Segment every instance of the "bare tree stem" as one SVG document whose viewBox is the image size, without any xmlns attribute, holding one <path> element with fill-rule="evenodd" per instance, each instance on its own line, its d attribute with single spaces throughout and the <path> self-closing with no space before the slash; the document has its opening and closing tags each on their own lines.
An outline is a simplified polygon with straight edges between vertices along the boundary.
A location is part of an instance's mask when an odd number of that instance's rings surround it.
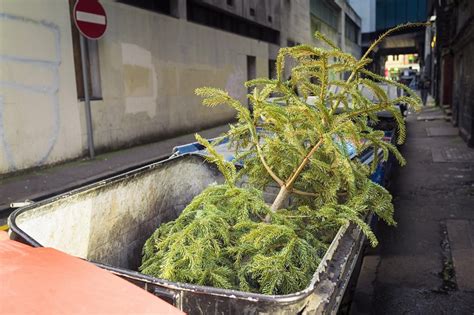
<svg viewBox="0 0 474 315">
<path fill-rule="evenodd" d="M 282 207 L 284 203 L 287 199 L 289 196 L 290 192 L 285 185 L 284 185 L 280 187 L 280 190 L 277 196 L 271 206 L 271 211 L 274 212 L 275 212 Z"/>
<path fill-rule="evenodd" d="M 296 170 L 291 176 L 287 182 L 280 186 L 280 190 L 277 196 L 273 202 L 271 208 L 272 211 L 275 212 L 281 208 L 289 196 L 293 189 L 292 187 L 298 177 L 304 168 L 308 163 L 311 157 L 321 145 L 323 143 L 323 139 L 320 139 L 307 154 Z M 298 190 L 297 193 L 307 195 L 313 195 L 310 193 L 303 192 Z"/>
</svg>

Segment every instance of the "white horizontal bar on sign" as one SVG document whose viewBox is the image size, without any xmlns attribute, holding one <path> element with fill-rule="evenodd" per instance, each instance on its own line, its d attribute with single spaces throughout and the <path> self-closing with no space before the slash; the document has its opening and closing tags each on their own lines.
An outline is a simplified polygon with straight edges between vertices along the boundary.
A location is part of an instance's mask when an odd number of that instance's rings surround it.
<svg viewBox="0 0 474 315">
<path fill-rule="evenodd" d="M 76 17 L 77 21 L 86 22 L 91 23 L 104 25 L 106 24 L 106 20 L 105 16 L 91 13 L 81 11 L 77 11 L 76 13 Z"/>
</svg>

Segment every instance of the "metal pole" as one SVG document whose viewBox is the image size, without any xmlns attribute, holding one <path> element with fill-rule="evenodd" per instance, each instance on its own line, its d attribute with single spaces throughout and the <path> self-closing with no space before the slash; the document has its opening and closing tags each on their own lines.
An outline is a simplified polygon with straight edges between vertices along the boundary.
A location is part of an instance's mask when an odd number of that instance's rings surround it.
<svg viewBox="0 0 474 315">
<path fill-rule="evenodd" d="M 84 94 L 85 107 L 86 119 L 87 130 L 88 142 L 89 155 L 91 159 L 95 158 L 93 135 L 92 122 L 90 102 L 89 88 L 89 73 L 88 68 L 86 62 L 86 40 L 84 36 L 80 33 L 80 42 L 81 58 L 83 78 Z"/>
</svg>

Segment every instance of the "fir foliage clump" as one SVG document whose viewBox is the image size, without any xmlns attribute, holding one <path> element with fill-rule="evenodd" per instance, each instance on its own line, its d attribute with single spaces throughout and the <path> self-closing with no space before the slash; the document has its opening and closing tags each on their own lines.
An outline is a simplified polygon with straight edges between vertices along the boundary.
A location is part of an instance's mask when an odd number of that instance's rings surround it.
<svg viewBox="0 0 474 315">
<path fill-rule="evenodd" d="M 203 97 L 203 104 L 211 107 L 225 104 L 237 110 L 237 121 L 226 135 L 236 152 L 236 159 L 244 162 L 241 171 L 217 153 L 212 144 L 197 135 L 197 140 L 207 148 L 210 154 L 209 161 L 215 163 L 224 176 L 225 184 L 209 186 L 189 204 L 175 221 L 161 225 L 145 244 L 141 271 L 146 274 L 175 281 L 269 294 L 286 294 L 295 292 L 307 286 L 334 234 L 341 225 L 353 223 L 359 227 L 374 247 L 378 241 L 364 219 L 371 210 L 389 225 L 394 225 L 392 198 L 387 190 L 369 179 L 380 161 L 377 153 L 369 166 L 348 157 L 346 144 L 351 142 L 359 153 L 369 149 L 382 153 L 382 159 L 386 161 L 391 153 L 402 165 L 405 161 L 395 146 L 383 140 L 384 132 L 373 128 L 371 122 L 377 122 L 377 111 L 391 112 L 397 123 L 397 140 L 400 145 L 406 138 L 404 121 L 400 111 L 395 105 L 403 103 L 415 108 L 419 106 L 420 98 L 405 86 L 386 79 L 366 69 L 369 52 L 387 35 L 402 28 L 418 26 L 423 24 L 408 24 L 392 29 L 378 39 L 360 60 L 342 51 L 332 42 L 317 32 L 316 37 L 330 47 L 325 49 L 304 45 L 280 49 L 277 60 L 277 77 L 252 80 L 245 85 L 254 89 L 248 96 L 254 112 L 224 91 L 211 87 L 197 89 L 196 93 Z M 278 184 L 280 191 L 271 205 L 265 204 L 262 191 L 271 184 Z M 379 83 L 396 86 L 405 91 L 404 95 L 391 100 Z M 285 80 L 285 61 L 289 58 L 294 60 L 290 78 Z M 375 102 L 362 93 L 362 88 L 368 89 L 377 98 Z M 243 177 L 246 182 L 246 186 L 238 185 Z M 340 77 L 349 76 L 347 80 L 331 79 Z"/>
<path fill-rule="evenodd" d="M 175 281 L 270 294 L 283 294 L 297 291 L 308 284 L 314 271 L 326 249 L 326 245 L 308 232 L 300 229 L 302 223 L 286 213 L 272 213 L 262 196 L 262 191 L 251 187 L 242 188 L 236 185 L 237 171 L 233 163 L 224 160 L 206 140 L 197 135 L 197 139 L 208 148 L 211 155 L 208 159 L 216 164 L 225 177 L 225 184 L 210 186 L 192 200 L 176 220 L 168 223 L 162 224 L 146 242 L 143 251 L 143 263 L 140 269 L 143 273 Z M 267 216 L 271 217 L 272 223 L 264 222 Z"/>
</svg>

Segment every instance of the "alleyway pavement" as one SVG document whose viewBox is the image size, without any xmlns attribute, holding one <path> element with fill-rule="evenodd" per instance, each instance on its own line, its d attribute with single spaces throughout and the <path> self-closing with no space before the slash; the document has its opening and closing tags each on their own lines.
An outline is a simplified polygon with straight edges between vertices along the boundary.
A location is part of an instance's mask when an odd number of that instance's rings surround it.
<svg viewBox="0 0 474 315">
<path fill-rule="evenodd" d="M 37 201 L 85 185 L 89 183 L 122 173 L 135 168 L 167 158 L 172 152 L 173 147 L 195 141 L 194 133 L 132 148 L 99 155 L 94 159 L 82 159 L 50 167 L 24 172 L 19 175 L 0 178 L 0 227 L 5 225 L 7 217 L 14 209 L 10 208 L 10 204 L 14 202 L 21 202 L 26 200 Z M 209 138 L 215 137 L 229 129 L 226 125 L 197 132 L 203 136 Z"/>
<path fill-rule="evenodd" d="M 379 222 L 377 229 L 380 244 L 378 248 L 369 250 L 364 259 L 351 309 L 351 314 L 474 314 L 474 149 L 468 148 L 459 136 L 457 129 L 443 119 L 443 114 L 437 107 L 427 107 L 420 114 L 410 116 L 407 121 L 408 135 L 407 142 L 400 148 L 407 161 L 407 166 L 394 170 L 389 188 L 394 197 L 395 215 L 398 227 L 389 227 Z"/>
</svg>

